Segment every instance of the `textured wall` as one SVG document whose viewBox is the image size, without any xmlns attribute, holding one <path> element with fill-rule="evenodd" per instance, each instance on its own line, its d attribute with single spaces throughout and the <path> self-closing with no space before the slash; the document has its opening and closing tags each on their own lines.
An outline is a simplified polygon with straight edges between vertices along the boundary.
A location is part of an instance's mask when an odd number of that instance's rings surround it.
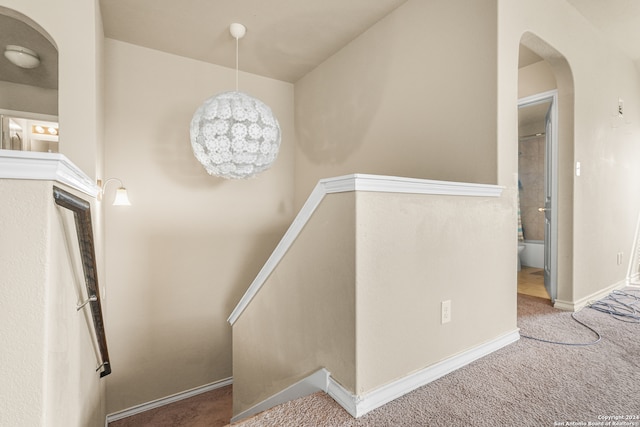
<svg viewBox="0 0 640 427">
<path fill-rule="evenodd" d="M 0 425 L 43 425 L 45 399 L 43 385 L 45 366 L 45 303 L 46 263 L 48 259 L 48 216 L 44 214 L 44 183 L 0 180 L 0 199 L 4 201 L 0 213 L 0 237 L 3 249 L 0 253 L 0 265 L 2 269 L 2 280 L 0 304 L 0 339 L 4 344 L 0 356 L 0 375 L 3 379 L 0 388 Z"/>
<path fill-rule="evenodd" d="M 0 214 L 0 239 L 3 243 L 0 259 L 2 270 L 2 281 L 0 303 L 0 338 L 4 344 L 0 356 L 0 375 L 3 379 L 0 388 L 0 426 L 26 426 L 79 427 L 103 425 L 105 415 L 104 382 L 95 371 L 98 361 L 93 346 L 92 323 L 84 311 L 76 312 L 76 303 L 83 299 L 84 282 L 78 254 L 74 223 L 68 211 L 62 211 L 54 206 L 51 182 L 40 181 L 0 180 L 0 199 L 4 201 Z"/>
<path fill-rule="evenodd" d="M 516 289 L 511 273 L 516 264 L 512 254 L 513 232 L 509 226 L 513 212 L 509 197 L 498 198 L 422 195 L 357 192 L 357 273 L 356 314 L 357 394 L 363 394 L 412 373 L 516 330 Z M 452 321 L 441 325 L 441 301 L 451 300 Z"/>
<path fill-rule="evenodd" d="M 496 183 L 496 122 L 495 118 L 497 85 L 496 72 L 496 1 L 409 0 L 350 43 L 296 83 L 296 130 L 298 141 L 296 157 L 296 205 L 300 206 L 319 179 L 353 173 L 366 173 L 467 182 Z"/>
</svg>

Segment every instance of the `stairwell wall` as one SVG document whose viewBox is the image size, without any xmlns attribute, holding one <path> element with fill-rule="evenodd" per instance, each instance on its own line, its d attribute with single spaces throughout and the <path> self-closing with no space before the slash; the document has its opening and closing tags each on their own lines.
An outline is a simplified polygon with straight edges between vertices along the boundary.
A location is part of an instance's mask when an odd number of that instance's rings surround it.
<svg viewBox="0 0 640 427">
<path fill-rule="evenodd" d="M 226 319 L 264 263 L 293 218 L 293 84 L 240 72 L 240 89 L 262 100 L 272 108 L 282 127 L 281 152 L 272 168 L 249 180 L 226 180 L 208 175 L 193 155 L 189 138 L 189 125 L 194 112 L 207 98 L 235 87 L 235 70 L 161 52 L 107 38 L 105 46 L 106 107 L 105 158 L 107 176 L 120 178 L 127 188 L 132 206 L 124 208 L 105 205 L 106 247 L 106 269 L 109 303 L 106 316 L 114 371 L 108 378 L 108 408 L 111 413 L 231 377 L 232 373 L 231 329 Z M 108 189 L 106 198 L 113 197 L 114 185 Z"/>
<path fill-rule="evenodd" d="M 233 412 L 239 414 L 323 367 L 330 371 L 334 379 L 349 390 L 355 390 L 356 331 L 355 294 L 355 192 L 327 195 L 275 270 L 233 326 L 233 375 L 234 379 Z"/>
</svg>

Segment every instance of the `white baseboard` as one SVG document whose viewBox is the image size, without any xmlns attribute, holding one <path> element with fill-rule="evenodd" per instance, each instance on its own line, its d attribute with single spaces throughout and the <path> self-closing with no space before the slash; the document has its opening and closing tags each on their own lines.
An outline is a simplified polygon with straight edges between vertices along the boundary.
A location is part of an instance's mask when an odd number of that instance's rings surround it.
<svg viewBox="0 0 640 427">
<path fill-rule="evenodd" d="M 304 379 L 290 386 L 273 396 L 233 417 L 230 422 L 235 422 L 291 400 L 311 394 L 318 391 L 324 391 L 354 417 L 357 418 L 383 405 L 493 352 L 520 339 L 518 330 L 512 332 L 459 354 L 374 390 L 363 395 L 355 395 L 330 377 L 330 373 L 324 368 L 320 369 Z M 223 380 L 189 390 L 129 408 L 106 416 L 105 427 L 112 422 L 229 385 L 233 383 L 232 378 Z"/>
<path fill-rule="evenodd" d="M 195 396 L 210 391 L 230 385 L 233 383 L 232 377 L 225 379 L 198 387 L 162 398 L 138 405 L 132 407 L 106 416 L 105 427 L 107 427 L 108 423 L 128 417 L 153 409 Z"/>
<path fill-rule="evenodd" d="M 353 394 L 331 378 L 329 378 L 329 386 L 326 392 L 352 416 L 357 418 L 379 407 L 466 365 L 516 341 L 520 338 L 519 332 L 516 330 L 507 334 L 431 366 L 409 375 L 365 394 L 357 396 Z"/>
<path fill-rule="evenodd" d="M 562 310 L 576 312 L 589 305 L 609 295 L 612 291 L 621 289 L 629 285 L 629 280 L 624 280 L 599 291 L 593 293 L 574 302 L 556 299 L 553 307 Z"/>
<path fill-rule="evenodd" d="M 309 376 L 233 417 L 230 422 L 236 422 L 283 403 L 323 390 L 350 414 L 357 418 L 383 405 L 466 365 L 520 339 L 518 329 L 509 333 L 409 375 L 363 395 L 355 395 L 333 379 L 325 368 L 320 369 Z"/>
<path fill-rule="evenodd" d="M 328 386 L 329 378 L 329 373 L 326 369 L 322 368 L 307 377 L 288 387 L 276 394 L 233 417 L 230 421 L 233 423 L 271 408 L 298 398 L 306 396 L 319 391 L 326 391 Z"/>
</svg>

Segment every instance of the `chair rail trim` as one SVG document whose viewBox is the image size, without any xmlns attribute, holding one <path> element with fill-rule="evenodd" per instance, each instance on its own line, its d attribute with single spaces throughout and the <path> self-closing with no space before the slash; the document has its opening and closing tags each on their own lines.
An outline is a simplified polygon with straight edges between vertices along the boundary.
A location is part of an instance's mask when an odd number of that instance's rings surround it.
<svg viewBox="0 0 640 427">
<path fill-rule="evenodd" d="M 327 194 L 357 191 L 403 193 L 433 195 L 440 195 L 486 197 L 500 197 L 504 187 L 495 185 L 431 180 L 401 177 L 364 174 L 353 174 L 320 180 L 283 237 L 227 320 L 231 325 L 235 323 L 284 256 L 321 202 Z"/>
</svg>

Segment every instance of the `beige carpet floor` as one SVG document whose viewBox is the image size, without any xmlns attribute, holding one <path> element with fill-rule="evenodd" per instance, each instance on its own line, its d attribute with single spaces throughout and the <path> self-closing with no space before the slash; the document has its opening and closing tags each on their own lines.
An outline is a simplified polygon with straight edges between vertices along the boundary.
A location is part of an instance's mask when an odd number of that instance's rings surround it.
<svg viewBox="0 0 640 427">
<path fill-rule="evenodd" d="M 287 426 L 305 427 L 390 426 L 555 426 L 584 425 L 601 421 L 606 425 L 606 417 L 629 417 L 629 419 L 609 419 L 612 425 L 640 426 L 640 407 L 640 324 L 625 323 L 614 319 L 609 315 L 590 309 L 584 309 L 575 316 L 599 331 L 603 338 L 598 344 L 590 346 L 565 346 L 549 344 L 525 338 L 379 408 L 355 420 L 325 393 L 318 393 L 278 406 L 232 426 L 236 427 Z M 112 423 L 109 427 L 203 427 L 227 426 L 231 415 L 231 387 L 226 387 Z M 521 334 L 552 340 L 586 344 L 596 339 L 595 334 L 573 320 L 570 313 L 554 309 L 548 300 L 518 294 L 518 324 Z"/>
<path fill-rule="evenodd" d="M 595 346 L 570 346 L 554 345 L 523 338 L 517 342 L 400 398 L 357 419 L 353 418 L 324 393 L 317 393 L 277 407 L 234 425 L 239 427 L 280 426 L 528 426 L 586 425 L 590 422 L 605 422 L 605 417 L 629 417 L 624 425 L 640 426 L 640 391 L 640 324 L 623 323 L 606 314 L 585 308 L 575 316 L 599 331 L 604 338 Z M 518 324 L 522 334 L 571 343 L 588 343 L 596 338 L 595 334 L 571 319 L 571 314 L 553 309 L 548 300 L 522 295 L 518 295 Z"/>
</svg>

